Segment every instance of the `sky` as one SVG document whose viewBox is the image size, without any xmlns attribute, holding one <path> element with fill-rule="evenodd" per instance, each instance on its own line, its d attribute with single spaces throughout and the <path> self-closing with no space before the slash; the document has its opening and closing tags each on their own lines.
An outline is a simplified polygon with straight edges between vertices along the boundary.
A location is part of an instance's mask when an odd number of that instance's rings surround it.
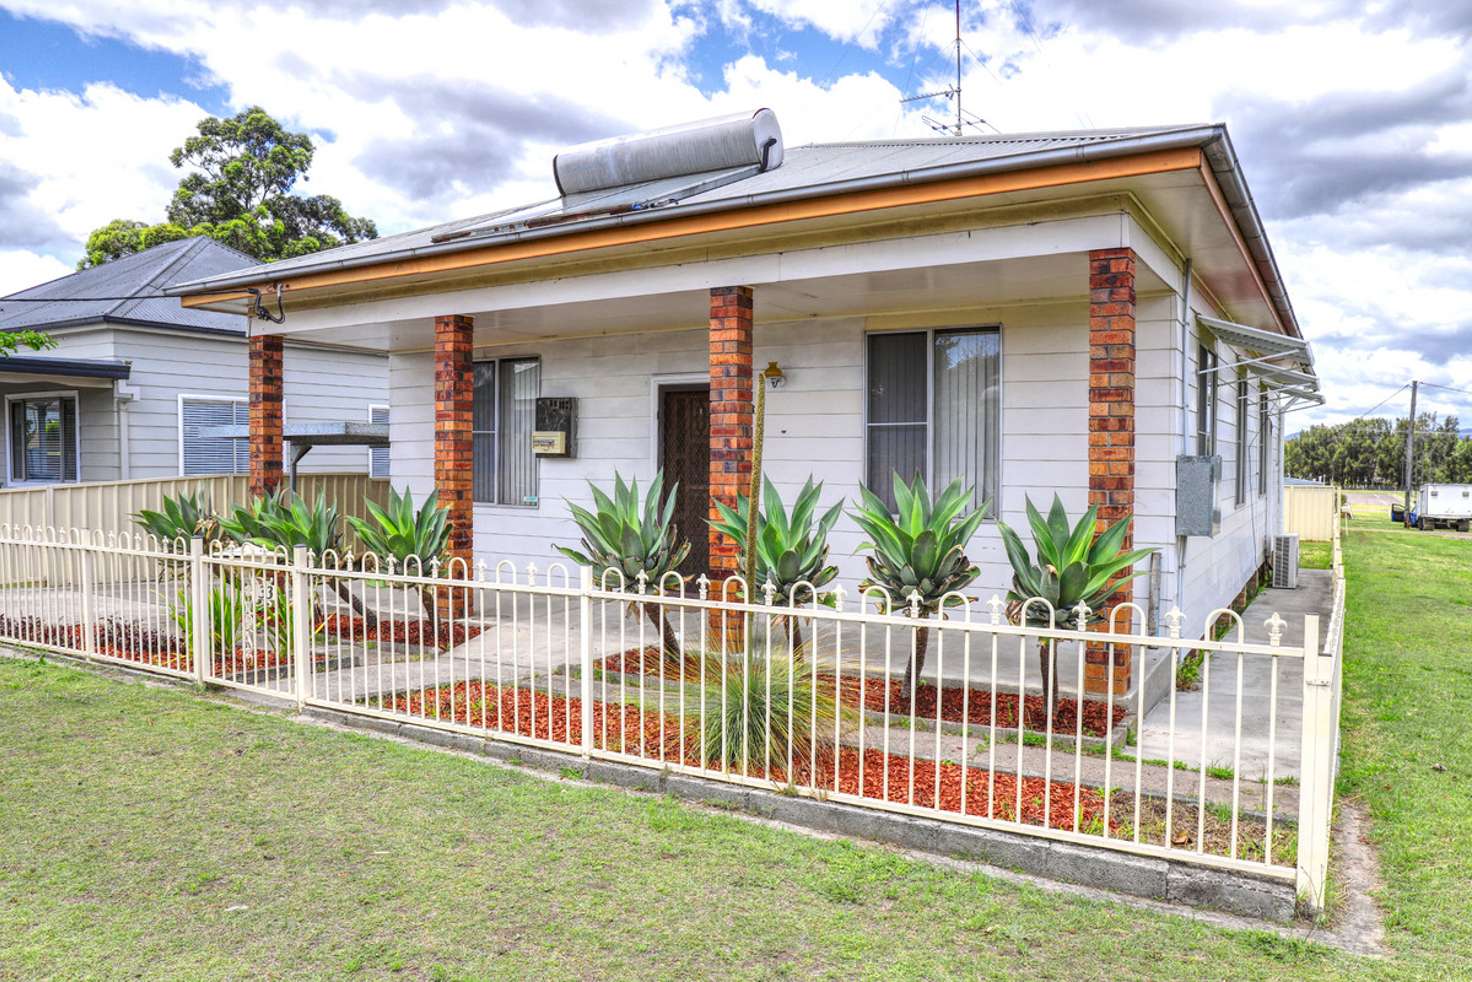
<svg viewBox="0 0 1472 982">
<path fill-rule="evenodd" d="M 159 221 L 180 175 L 166 160 L 202 117 L 257 104 L 316 141 L 317 154 L 305 192 L 332 194 L 389 233 L 552 196 L 550 159 L 558 149 L 590 139 L 766 105 L 778 113 L 787 143 L 932 136 L 923 117 L 946 114 L 945 102 L 900 104 L 902 96 L 946 87 L 954 71 L 952 6 L 904 0 L 502 0 L 491 2 L 360 0 L 216 0 L 188 3 L 171 0 L 0 0 L 0 295 L 72 270 L 89 231 L 115 217 Z M 1472 0 L 1181 3 L 1173 0 L 967 0 L 962 12 L 965 105 L 1001 132 L 1214 121 L 1227 123 L 1324 382 L 1328 406 L 1300 414 L 1300 423 L 1345 421 L 1370 410 L 1413 377 L 1447 388 L 1423 387 L 1420 406 L 1471 419 L 1472 385 Z M 1376 412 L 1404 412 L 1409 393 L 1400 392 Z"/>
</svg>

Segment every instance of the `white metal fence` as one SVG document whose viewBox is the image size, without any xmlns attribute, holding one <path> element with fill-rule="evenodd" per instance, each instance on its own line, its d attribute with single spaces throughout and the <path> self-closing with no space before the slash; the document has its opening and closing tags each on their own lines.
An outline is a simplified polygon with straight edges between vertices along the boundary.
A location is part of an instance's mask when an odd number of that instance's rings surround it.
<svg viewBox="0 0 1472 982">
<path fill-rule="evenodd" d="M 1113 625 L 1031 601 L 1046 626 L 1021 626 L 1018 606 L 963 598 L 936 618 L 872 589 L 865 597 L 791 606 L 767 591 L 756 604 L 741 602 L 741 581 L 632 583 L 561 565 L 397 568 L 389 561 L 225 550 L 207 554 L 200 545 L 120 542 L 116 536 L 0 528 L 1 611 L 0 640 L 368 716 L 388 718 L 857 805 L 1292 880 L 1310 904 L 1323 904 L 1337 738 L 1344 590 L 1337 577 L 1334 610 L 1322 641 L 1317 616 L 1305 617 L 1301 645 L 1284 642 L 1285 622 L 1273 615 L 1265 642 L 1248 642 L 1241 617 L 1224 609 L 1189 629 L 1173 611 L 1164 637 L 1129 633 L 1145 614 Z M 1091 652 L 1109 668 L 1129 656 L 1142 676 L 1146 658 L 1169 659 L 1172 695 L 1152 710 L 1141 684 L 1125 696 L 1080 692 Z M 1165 728 L 1165 756 L 1148 759 L 1139 737 L 1142 727 Z M 1199 697 L 1176 699 L 1189 664 L 1199 671 Z M 1219 616 L 1233 623 L 1222 640 L 1209 640 Z M 923 663 L 919 683 L 902 692 L 905 673 Z"/>
</svg>

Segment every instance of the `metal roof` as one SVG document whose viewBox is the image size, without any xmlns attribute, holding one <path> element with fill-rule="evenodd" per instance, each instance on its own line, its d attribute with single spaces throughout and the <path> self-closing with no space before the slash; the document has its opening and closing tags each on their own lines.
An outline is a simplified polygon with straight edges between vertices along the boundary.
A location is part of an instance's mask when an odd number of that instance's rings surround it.
<svg viewBox="0 0 1472 982">
<path fill-rule="evenodd" d="M 1198 147 L 1204 151 L 1279 315 L 1292 333 L 1300 333 L 1262 224 L 1222 124 L 1187 125 L 1041 132 L 788 146 L 782 166 L 684 192 L 654 182 L 530 204 L 219 275 L 190 279 L 177 276 L 167 292 L 177 295 L 209 292 L 283 280 L 286 276 L 350 268 L 611 226 L 644 222 L 882 187 L 891 187 L 1039 166 L 1087 161 L 1160 150 Z"/>
<path fill-rule="evenodd" d="M 0 374 L 23 374 L 123 380 L 130 378 L 131 366 L 126 362 L 104 359 L 82 359 L 28 356 L 0 357 Z"/>
<path fill-rule="evenodd" d="M 53 327 L 102 322 L 134 323 L 162 327 L 244 333 L 240 316 L 187 308 L 163 290 L 167 284 L 181 279 L 216 276 L 255 262 L 254 258 L 203 236 L 163 243 L 150 249 L 68 275 L 0 298 L 0 331 Z M 51 302 L 5 303 L 18 298 Z"/>
</svg>

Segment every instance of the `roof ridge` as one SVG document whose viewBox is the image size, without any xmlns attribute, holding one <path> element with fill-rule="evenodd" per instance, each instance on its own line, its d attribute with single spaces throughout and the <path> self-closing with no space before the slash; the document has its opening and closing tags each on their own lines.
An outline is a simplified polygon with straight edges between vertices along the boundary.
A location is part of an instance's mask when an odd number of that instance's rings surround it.
<svg viewBox="0 0 1472 982">
<path fill-rule="evenodd" d="M 1070 138 L 1089 138 L 1103 140 L 1177 132 L 1218 125 L 1211 123 L 1160 124 L 1162 125 L 1043 130 L 969 135 L 947 135 L 927 137 L 837 141 L 831 142 L 812 142 L 795 146 L 788 149 L 846 148 L 891 146 L 966 145 L 1037 141 Z"/>
<path fill-rule="evenodd" d="M 125 305 L 136 304 L 152 295 L 147 292 L 152 288 L 157 288 L 158 295 L 162 296 L 162 285 L 158 284 L 158 280 L 185 260 L 196 253 L 209 238 L 202 236 L 180 239 L 188 244 L 178 254 L 162 264 L 157 272 L 143 281 L 131 292 L 129 297 L 118 301 L 103 311 L 100 316 L 104 319 L 117 314 Z"/>
</svg>

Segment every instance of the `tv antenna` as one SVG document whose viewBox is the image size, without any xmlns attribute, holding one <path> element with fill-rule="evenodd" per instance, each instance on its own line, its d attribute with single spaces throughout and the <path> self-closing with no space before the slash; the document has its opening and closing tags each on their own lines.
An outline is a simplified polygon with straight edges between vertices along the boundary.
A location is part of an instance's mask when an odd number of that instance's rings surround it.
<svg viewBox="0 0 1472 982">
<path fill-rule="evenodd" d="M 994 132 L 1000 132 L 988 121 L 976 114 L 962 108 L 962 43 L 960 9 L 960 0 L 955 1 L 955 31 L 954 42 L 955 64 L 955 82 L 944 89 L 915 94 L 901 99 L 900 104 L 932 100 L 943 97 L 955 101 L 955 123 L 945 122 L 928 114 L 922 114 L 921 121 L 937 132 L 949 136 L 962 136 L 967 126 L 980 130 L 982 126 L 990 127 Z"/>
</svg>

